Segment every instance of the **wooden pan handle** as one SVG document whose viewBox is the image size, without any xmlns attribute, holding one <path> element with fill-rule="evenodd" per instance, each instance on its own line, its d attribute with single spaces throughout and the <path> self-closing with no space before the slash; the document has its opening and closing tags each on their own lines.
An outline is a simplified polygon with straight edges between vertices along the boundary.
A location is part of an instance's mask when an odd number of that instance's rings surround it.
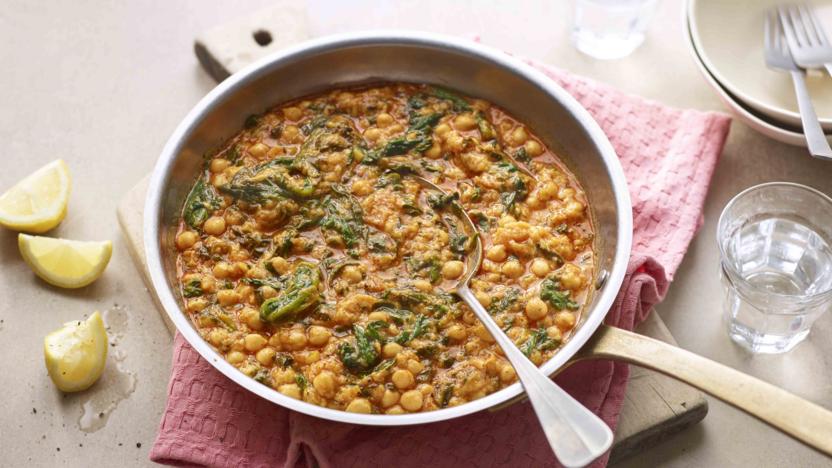
<svg viewBox="0 0 832 468">
<path fill-rule="evenodd" d="M 623 361 L 660 372 L 685 382 L 744 411 L 777 429 L 832 457 L 832 412 L 782 389 L 723 365 L 682 349 L 648 337 L 609 326 L 601 326 L 576 356 L 578 360 L 604 358 Z"/>
</svg>

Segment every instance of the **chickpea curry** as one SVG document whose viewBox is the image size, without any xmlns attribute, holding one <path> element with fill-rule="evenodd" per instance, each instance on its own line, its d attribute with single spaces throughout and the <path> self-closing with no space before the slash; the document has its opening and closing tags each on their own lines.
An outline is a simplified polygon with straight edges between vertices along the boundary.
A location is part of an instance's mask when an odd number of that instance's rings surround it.
<svg viewBox="0 0 832 468">
<path fill-rule="evenodd" d="M 483 264 L 470 283 L 476 297 L 532 362 L 539 365 L 551 357 L 575 326 L 594 274 L 593 229 L 582 188 L 558 159 L 530 130 L 495 106 L 436 87 L 411 84 L 390 84 L 338 90 L 288 103 L 246 120 L 244 129 L 212 155 L 185 202 L 175 244 L 178 250 L 178 272 L 187 313 L 203 337 L 244 374 L 293 398 L 326 407 L 360 413 L 393 414 L 434 410 L 478 399 L 517 381 L 515 372 L 485 328 L 463 302 L 448 292 L 463 273 L 475 236 L 479 235 L 484 249 Z M 446 208 L 457 202 L 477 224 L 479 233 L 467 232 Z M 444 194 L 421 187 L 407 174 L 417 174 L 443 188 Z"/>
</svg>

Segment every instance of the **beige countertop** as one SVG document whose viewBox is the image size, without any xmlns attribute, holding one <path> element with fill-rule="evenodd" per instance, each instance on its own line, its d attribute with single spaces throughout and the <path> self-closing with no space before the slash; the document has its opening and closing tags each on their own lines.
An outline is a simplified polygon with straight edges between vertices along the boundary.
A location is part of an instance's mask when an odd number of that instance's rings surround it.
<svg viewBox="0 0 832 468">
<path fill-rule="evenodd" d="M 44 5 L 24 0 L 8 0 L 0 11 L 0 133 L 1 189 L 49 161 L 63 157 L 74 175 L 69 215 L 53 235 L 81 239 L 113 239 L 114 254 L 105 276 L 93 285 L 76 291 L 57 290 L 36 279 L 18 255 L 15 233 L 0 230 L 0 375 L 6 403 L 0 413 L 0 466 L 141 466 L 150 464 L 148 456 L 164 406 L 172 343 L 119 233 L 114 212 L 121 196 L 151 169 L 162 146 L 181 118 L 215 83 L 200 69 L 192 51 L 193 38 L 200 32 L 271 3 L 264 0 L 231 2 L 214 0 L 109 2 L 85 0 Z M 735 121 L 708 197 L 703 228 L 693 242 L 665 302 L 657 308 L 681 346 L 771 382 L 822 405 L 832 408 L 832 314 L 821 318 L 807 341 L 784 356 L 751 356 L 732 344 L 723 329 L 714 230 L 721 208 L 737 191 L 763 181 L 784 180 L 808 184 L 832 194 L 832 165 L 810 159 L 804 150 L 775 143 Z M 409 2 L 394 7 L 402 22 L 383 26 L 414 25 L 447 32 L 452 25 L 463 35 L 479 35 L 484 43 L 537 58 L 674 106 L 726 111 L 698 73 L 683 40 L 681 0 L 661 1 L 645 44 L 629 58 L 610 62 L 595 61 L 576 52 L 568 42 L 569 11 L 566 1 L 554 7 L 543 1 L 489 2 L 461 16 L 467 1 L 449 10 L 445 2 L 432 1 L 419 8 L 427 17 L 410 14 Z M 622 464 L 629 466 L 829 466 L 830 460 L 711 398 L 710 412 L 702 423 Z M 43 367 L 42 338 L 62 323 L 98 310 L 106 311 L 112 337 L 116 338 L 105 380 L 84 394 L 65 397 L 55 390 Z"/>
</svg>

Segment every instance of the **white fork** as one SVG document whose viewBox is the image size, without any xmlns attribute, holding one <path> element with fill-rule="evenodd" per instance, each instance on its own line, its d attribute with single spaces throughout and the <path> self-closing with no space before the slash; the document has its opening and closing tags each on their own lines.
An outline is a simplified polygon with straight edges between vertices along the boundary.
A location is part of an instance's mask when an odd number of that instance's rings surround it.
<svg viewBox="0 0 832 468">
<path fill-rule="evenodd" d="M 813 107 L 805 82 L 803 70 L 795 63 L 785 39 L 779 18 L 775 11 L 771 10 L 767 14 L 764 33 L 764 48 L 765 62 L 769 68 L 786 71 L 790 73 L 793 81 L 804 134 L 807 142 L 807 146 L 812 156 L 821 159 L 832 160 L 832 150 L 827 141 Z"/>
<path fill-rule="evenodd" d="M 782 6 L 778 8 L 779 16 L 788 45 L 795 62 L 801 67 L 807 69 L 825 68 L 832 76 L 832 46 L 827 37 L 824 29 L 811 7 L 805 5 L 794 5 Z"/>
</svg>

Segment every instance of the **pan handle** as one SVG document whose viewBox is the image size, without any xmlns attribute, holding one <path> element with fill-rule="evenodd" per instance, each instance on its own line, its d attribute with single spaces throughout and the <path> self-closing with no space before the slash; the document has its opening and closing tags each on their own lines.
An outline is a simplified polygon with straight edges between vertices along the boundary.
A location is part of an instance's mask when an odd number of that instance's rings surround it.
<svg viewBox="0 0 832 468">
<path fill-rule="evenodd" d="M 617 328 L 602 325 L 576 356 L 577 360 L 602 358 L 623 361 L 660 372 L 689 384 L 738 408 L 800 441 L 832 457 L 832 412 L 773 385 L 701 356 L 657 340 Z"/>
</svg>

